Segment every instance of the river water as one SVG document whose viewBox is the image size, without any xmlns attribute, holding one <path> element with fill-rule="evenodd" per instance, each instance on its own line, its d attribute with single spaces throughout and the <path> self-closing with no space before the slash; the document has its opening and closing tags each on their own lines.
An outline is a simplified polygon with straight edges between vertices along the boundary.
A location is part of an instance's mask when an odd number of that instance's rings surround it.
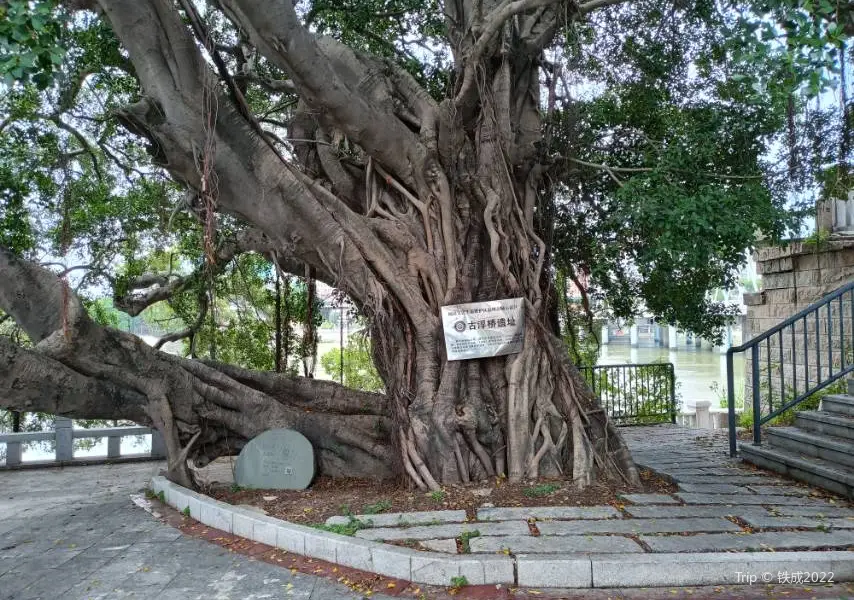
<svg viewBox="0 0 854 600">
<path fill-rule="evenodd" d="M 677 395 L 682 401 L 683 406 L 691 406 L 698 400 L 710 400 L 713 407 L 718 406 L 720 399 L 726 395 L 726 369 L 725 354 L 688 346 L 681 346 L 676 350 L 658 346 L 646 346 L 632 347 L 627 344 L 611 344 L 602 346 L 598 365 L 609 365 L 637 363 L 669 362 L 674 364 L 677 390 Z M 736 390 L 743 389 L 744 383 L 744 361 L 742 355 L 736 354 L 734 360 Z M 719 391 L 713 390 L 716 384 Z"/>
</svg>

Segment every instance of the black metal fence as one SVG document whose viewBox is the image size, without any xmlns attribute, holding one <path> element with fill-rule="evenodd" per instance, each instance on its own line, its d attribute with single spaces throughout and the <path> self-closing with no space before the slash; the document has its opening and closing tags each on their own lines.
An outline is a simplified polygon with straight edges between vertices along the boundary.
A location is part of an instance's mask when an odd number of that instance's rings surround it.
<svg viewBox="0 0 854 600">
<path fill-rule="evenodd" d="M 644 364 L 606 365 L 580 368 L 580 373 L 597 396 L 610 418 L 618 425 L 633 425 L 676 422 L 677 410 L 674 367 L 672 363 L 648 363 Z"/>
<path fill-rule="evenodd" d="M 753 444 L 761 445 L 761 427 L 793 408 L 811 396 L 854 370 L 854 282 L 850 282 L 767 331 L 737 347 L 730 348 L 727 353 L 727 369 L 729 441 L 731 455 L 736 456 L 736 425 L 733 357 L 735 353 L 747 352 L 747 399 L 752 405 Z"/>
</svg>

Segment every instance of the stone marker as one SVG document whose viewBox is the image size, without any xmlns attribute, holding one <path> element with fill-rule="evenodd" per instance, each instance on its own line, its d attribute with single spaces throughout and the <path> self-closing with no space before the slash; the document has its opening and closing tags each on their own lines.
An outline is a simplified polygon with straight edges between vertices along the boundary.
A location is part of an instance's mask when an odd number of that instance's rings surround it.
<svg viewBox="0 0 854 600">
<path fill-rule="evenodd" d="M 264 432 L 247 443 L 241 451 L 237 460 L 235 470 L 235 483 L 241 487 L 256 489 L 306 489 L 314 476 L 314 453 L 310 442 L 299 432 L 286 429 L 273 429 Z"/>
</svg>

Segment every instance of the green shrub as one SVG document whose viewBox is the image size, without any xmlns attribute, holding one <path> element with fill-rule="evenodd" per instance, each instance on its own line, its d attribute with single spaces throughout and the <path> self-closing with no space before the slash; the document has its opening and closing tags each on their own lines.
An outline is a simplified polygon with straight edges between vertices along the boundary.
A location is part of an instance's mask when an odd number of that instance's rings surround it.
<svg viewBox="0 0 854 600">
<path fill-rule="evenodd" d="M 392 506 L 392 502 L 389 500 L 381 500 L 376 503 L 367 505 L 363 509 L 363 514 L 373 515 L 385 512 L 389 510 Z"/>
<path fill-rule="evenodd" d="M 847 383 L 846 379 L 841 379 L 808 396 L 795 406 L 788 409 L 765 424 L 769 426 L 789 426 L 793 424 L 796 416 L 796 412 L 817 410 L 820 406 L 822 399 L 826 396 L 833 394 L 845 393 L 847 389 Z M 754 420 L 752 406 L 745 408 L 738 420 L 738 427 L 752 429 Z M 784 400 L 774 399 L 773 406 L 778 407 L 792 399 L 793 393 L 787 393 Z M 763 402 L 767 402 L 767 394 L 763 394 Z"/>
<path fill-rule="evenodd" d="M 560 489 L 560 486 L 555 484 L 541 484 L 536 486 L 524 489 L 523 494 L 527 497 L 543 497 L 551 494 Z"/>
<path fill-rule="evenodd" d="M 363 335 L 353 335 L 347 342 L 343 352 L 344 367 L 343 372 L 344 379 L 343 384 L 347 387 L 364 391 L 378 392 L 383 390 L 383 382 L 375 368 L 371 354 L 370 343 Z M 342 351 L 338 348 L 333 348 L 320 357 L 320 362 L 325 372 L 331 377 L 337 381 L 341 370 Z"/>
</svg>

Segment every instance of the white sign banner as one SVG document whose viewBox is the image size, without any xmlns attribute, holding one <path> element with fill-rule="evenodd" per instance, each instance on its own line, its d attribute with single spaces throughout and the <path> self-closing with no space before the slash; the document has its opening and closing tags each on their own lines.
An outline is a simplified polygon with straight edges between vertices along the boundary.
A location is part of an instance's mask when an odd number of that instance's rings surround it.
<svg viewBox="0 0 854 600">
<path fill-rule="evenodd" d="M 441 313 L 448 360 L 460 360 L 498 356 L 520 352 L 523 346 L 524 334 L 524 298 L 519 298 L 507 299 L 445 306 L 441 307 Z"/>
</svg>

